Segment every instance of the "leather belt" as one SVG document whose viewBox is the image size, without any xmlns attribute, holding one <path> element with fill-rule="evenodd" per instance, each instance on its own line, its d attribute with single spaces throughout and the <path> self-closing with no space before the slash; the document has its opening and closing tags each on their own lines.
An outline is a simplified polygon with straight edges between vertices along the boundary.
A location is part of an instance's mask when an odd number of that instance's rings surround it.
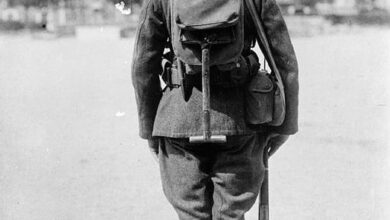
<svg viewBox="0 0 390 220">
<path fill-rule="evenodd" d="M 167 86 L 171 88 L 178 88 L 181 86 L 183 77 L 179 72 L 175 64 L 171 65 L 173 64 L 169 61 L 164 58 L 162 64 L 163 72 L 162 77 Z M 226 87 L 234 87 L 241 86 L 234 83 L 234 74 L 227 71 L 223 71 L 219 70 L 216 66 L 211 67 L 210 82 L 211 86 Z M 247 76 L 248 80 L 253 74 L 257 72 L 260 66 L 257 56 L 254 52 L 245 57 L 245 61 L 247 66 Z M 195 74 L 186 74 L 186 81 L 190 82 L 194 86 L 201 88 L 201 76 L 200 72 Z M 245 74 L 242 72 L 238 72 L 238 75 Z"/>
</svg>

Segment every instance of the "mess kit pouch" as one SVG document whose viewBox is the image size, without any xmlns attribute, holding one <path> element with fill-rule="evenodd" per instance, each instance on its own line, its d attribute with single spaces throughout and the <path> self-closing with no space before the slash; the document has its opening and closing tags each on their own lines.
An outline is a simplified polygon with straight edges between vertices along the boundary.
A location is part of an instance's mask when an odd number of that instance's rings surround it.
<svg viewBox="0 0 390 220">
<path fill-rule="evenodd" d="M 255 125 L 265 124 L 275 126 L 283 124 L 285 111 L 284 95 L 278 83 L 274 78 L 274 76 L 269 74 L 266 70 L 259 70 L 257 74 L 254 75 L 250 81 L 246 91 L 246 97 L 245 101 L 246 111 L 246 120 L 248 124 Z"/>
<path fill-rule="evenodd" d="M 260 71 L 253 76 L 247 88 L 246 97 L 246 117 L 247 123 L 254 125 L 260 124 L 264 124 L 272 121 L 273 117 L 273 111 L 274 87 L 273 81 L 268 76 L 265 71 Z"/>
</svg>

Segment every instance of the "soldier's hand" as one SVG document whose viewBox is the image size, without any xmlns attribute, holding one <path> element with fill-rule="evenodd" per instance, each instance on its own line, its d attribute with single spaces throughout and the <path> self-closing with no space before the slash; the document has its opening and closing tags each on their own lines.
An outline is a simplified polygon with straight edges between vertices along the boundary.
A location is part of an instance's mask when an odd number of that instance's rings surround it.
<svg viewBox="0 0 390 220">
<path fill-rule="evenodd" d="M 273 133 L 270 135 L 266 148 L 267 146 L 268 157 L 271 157 L 280 147 L 281 146 L 288 140 L 289 136 L 290 135 L 285 135 Z"/>
<path fill-rule="evenodd" d="M 151 151 L 152 155 L 156 162 L 157 161 L 158 162 L 159 145 L 159 138 L 150 138 L 152 139 L 148 139 L 149 150 Z"/>
</svg>

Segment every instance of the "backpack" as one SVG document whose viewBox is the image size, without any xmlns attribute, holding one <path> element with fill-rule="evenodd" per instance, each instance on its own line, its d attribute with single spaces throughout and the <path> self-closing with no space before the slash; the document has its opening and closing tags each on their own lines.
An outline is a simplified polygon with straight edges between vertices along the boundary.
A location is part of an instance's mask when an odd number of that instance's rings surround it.
<svg viewBox="0 0 390 220">
<path fill-rule="evenodd" d="M 212 76 L 215 68 L 227 71 L 235 69 L 239 69 L 240 58 L 244 45 L 244 5 L 242 0 L 170 0 L 171 8 L 170 18 L 171 26 L 171 43 L 172 49 L 177 60 L 177 70 L 182 76 L 182 88 L 185 100 L 188 100 L 192 90 L 190 79 L 198 73 L 202 72 L 202 69 L 208 69 Z"/>
<path fill-rule="evenodd" d="M 193 87 L 191 80 L 187 80 L 192 76 L 200 74 L 196 74 L 201 72 L 202 80 L 203 136 L 198 136 L 190 137 L 190 142 L 195 143 L 213 142 L 220 143 L 226 142 L 226 136 L 212 136 L 210 128 L 210 75 L 215 75 L 217 71 L 213 71 L 211 67 L 220 67 L 228 72 L 235 69 L 240 69 L 240 60 L 244 45 L 244 5 L 242 0 L 170 0 L 171 8 L 170 18 L 171 26 L 171 45 L 176 58 L 177 70 L 182 77 L 181 86 L 185 101 L 189 100 Z"/>
</svg>

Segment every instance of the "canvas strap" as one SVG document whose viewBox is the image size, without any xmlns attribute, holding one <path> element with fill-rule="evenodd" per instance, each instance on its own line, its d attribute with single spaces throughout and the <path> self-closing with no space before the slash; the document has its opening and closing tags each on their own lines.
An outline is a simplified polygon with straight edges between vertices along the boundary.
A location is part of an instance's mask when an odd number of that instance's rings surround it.
<svg viewBox="0 0 390 220">
<path fill-rule="evenodd" d="M 251 16 L 255 25 L 257 33 L 257 39 L 258 43 L 262 45 L 264 50 L 263 52 L 269 64 L 272 71 L 275 75 L 276 79 L 280 82 L 283 82 L 280 74 L 277 67 L 271 51 L 270 46 L 261 21 L 257 12 L 256 7 L 253 0 L 245 0 Z"/>
</svg>

